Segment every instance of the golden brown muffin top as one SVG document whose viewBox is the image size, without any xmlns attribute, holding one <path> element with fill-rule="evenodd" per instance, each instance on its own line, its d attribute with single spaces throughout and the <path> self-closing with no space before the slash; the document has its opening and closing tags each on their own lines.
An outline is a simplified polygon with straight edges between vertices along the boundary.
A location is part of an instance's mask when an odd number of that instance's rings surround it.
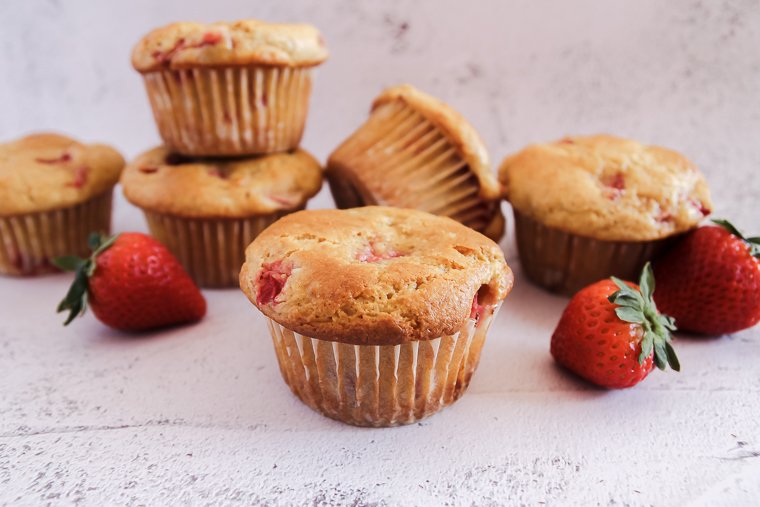
<svg viewBox="0 0 760 507">
<path fill-rule="evenodd" d="M 408 84 L 404 84 L 387 88 L 373 102 L 372 111 L 384 104 L 396 101 L 401 101 L 416 111 L 439 128 L 446 137 L 457 149 L 479 181 L 481 188 L 480 195 L 485 199 L 491 199 L 498 198 L 500 194 L 498 183 L 491 169 L 487 151 L 481 138 L 469 122 L 459 113 L 442 101 L 423 92 Z"/>
<path fill-rule="evenodd" d="M 98 144 L 86 145 L 66 136 L 52 133 L 37 133 L 0 145 L 0 216 L 6 216 L 53 210 L 79 204 L 110 189 L 117 183 L 125 161 L 118 152 L 109 146 Z"/>
<path fill-rule="evenodd" d="M 282 218 L 259 235 L 246 250 L 246 261 L 240 273 L 241 288 L 252 302 L 266 315 L 287 328 L 310 337 L 353 344 L 390 345 L 417 340 L 428 340 L 457 332 L 470 316 L 474 303 L 494 306 L 506 297 L 513 285 L 513 276 L 498 245 L 481 234 L 451 219 L 415 210 L 370 206 L 345 210 L 319 210 L 298 212 Z"/>
<path fill-rule="evenodd" d="M 697 225 L 712 209 L 708 186 L 704 178 L 692 162 L 677 152 L 657 146 L 647 146 L 634 141 L 608 135 L 568 137 L 552 143 L 532 145 L 505 159 L 498 172 L 505 196 L 517 210 L 549 226 L 574 234 L 610 241 L 643 241 L 654 240 L 685 231 Z"/>
<path fill-rule="evenodd" d="M 323 177 L 321 166 L 310 154 L 301 149 L 294 151 L 261 156 L 235 159 L 193 160 L 171 153 L 164 147 L 158 147 L 144 153 L 128 164 L 124 171 L 121 181 L 126 198 L 136 206 L 156 212 L 190 218 L 242 218 L 273 213 L 277 211 L 298 209 L 320 190 Z"/>
<path fill-rule="evenodd" d="M 250 19 L 231 22 L 220 22 L 208 24 L 189 22 L 178 22 L 153 30 L 141 39 L 134 48 L 132 54 L 132 66 L 141 73 L 167 69 L 182 69 L 186 68 L 249 65 L 253 64 L 287 66 L 312 66 L 320 64 L 327 59 L 328 53 L 321 35 L 315 27 L 305 24 L 278 24 Z"/>
</svg>

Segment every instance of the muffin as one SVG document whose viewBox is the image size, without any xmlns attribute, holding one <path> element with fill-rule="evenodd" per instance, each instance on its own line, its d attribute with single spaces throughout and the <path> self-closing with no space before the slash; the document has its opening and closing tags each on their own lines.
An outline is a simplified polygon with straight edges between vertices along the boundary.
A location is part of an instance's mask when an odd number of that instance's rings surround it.
<svg viewBox="0 0 760 507">
<path fill-rule="evenodd" d="M 41 133 L 27 136 L 17 140 L 0 144 L 0 275 L 34 275 L 57 270 L 51 262 L 54 258 L 66 255 L 89 256 L 88 237 L 91 232 L 110 233 L 112 192 L 124 164 L 122 156 L 111 147 L 99 144 L 87 145 L 65 136 L 51 133 Z"/>
<path fill-rule="evenodd" d="M 231 23 L 175 23 L 152 31 L 137 44 L 132 53 L 132 64 L 143 76 L 148 96 L 161 137 L 171 151 L 194 156 L 226 156 L 260 154 L 291 150 L 299 145 L 306 119 L 311 88 L 311 68 L 325 61 L 328 55 L 323 39 L 317 29 L 309 25 L 295 24 L 273 24 L 255 20 L 244 20 Z"/>
<path fill-rule="evenodd" d="M 463 395 L 477 366 L 488 328 L 514 280 L 498 245 L 482 235 L 450 219 L 414 210 L 380 207 L 365 207 L 348 210 L 323 210 L 298 212 L 282 219 L 263 232 L 246 250 L 246 261 L 240 273 L 240 286 L 250 300 L 267 318 L 282 376 L 295 395 L 310 407 L 333 419 L 360 426 L 390 426 L 410 423 L 437 412 Z"/>
<path fill-rule="evenodd" d="M 304 208 L 307 200 L 320 190 L 323 178 L 321 165 L 304 150 L 250 158 L 217 160 L 190 160 L 172 154 L 164 147 L 157 147 L 139 156 L 125 168 L 121 181 L 126 198 L 144 212 L 151 234 L 167 246 L 199 285 L 207 287 L 237 287 L 239 271 L 244 259 L 245 248 L 266 227 L 284 215 Z"/>
<path fill-rule="evenodd" d="M 338 208 L 347 208 L 376 204 L 418 209 L 437 215 L 447 216 L 476 230 L 496 241 L 503 235 L 504 219 L 500 209 L 500 191 L 497 181 L 490 168 L 488 154 L 478 134 L 462 116 L 444 103 L 407 84 L 387 89 L 374 101 L 369 119 L 330 155 L 326 171 L 331 190 Z"/>
<path fill-rule="evenodd" d="M 608 135 L 569 137 L 553 143 L 532 145 L 505 160 L 498 171 L 506 198 L 513 206 L 517 244 L 523 269 L 529 278 L 552 291 L 570 294 L 589 284 L 613 275 L 635 281 L 645 263 L 680 235 L 697 226 L 712 208 L 707 183 L 694 164 L 677 152 L 657 146 L 646 146 L 634 141 Z"/>
</svg>

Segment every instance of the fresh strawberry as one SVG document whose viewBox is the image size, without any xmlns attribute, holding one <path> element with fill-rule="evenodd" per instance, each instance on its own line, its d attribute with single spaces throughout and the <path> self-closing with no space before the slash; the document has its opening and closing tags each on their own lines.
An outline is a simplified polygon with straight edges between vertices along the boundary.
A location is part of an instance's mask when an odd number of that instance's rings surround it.
<svg viewBox="0 0 760 507">
<path fill-rule="evenodd" d="M 635 385 L 647 376 L 655 365 L 663 371 L 668 364 L 675 371 L 680 371 L 680 365 L 672 346 L 670 333 L 675 327 L 672 319 L 659 313 L 652 297 L 654 289 L 654 277 L 651 267 L 648 262 L 641 275 L 640 286 L 622 281 L 614 277 L 593 284 L 581 290 L 572 298 L 564 312 L 551 338 L 551 353 L 557 362 L 581 377 L 597 385 L 608 388 L 627 388 Z"/>
<path fill-rule="evenodd" d="M 110 238 L 97 234 L 90 235 L 89 245 L 93 252 L 89 259 L 68 256 L 56 259 L 55 264 L 61 269 L 77 272 L 74 281 L 65 298 L 58 306 L 58 312 L 69 311 L 65 325 L 84 313 L 88 303 L 97 318 L 107 326 L 126 331 L 138 331 L 199 320 L 206 314 L 206 302 L 198 288 L 173 255 L 160 243 L 151 237 L 140 233 L 124 233 Z"/>
<path fill-rule="evenodd" d="M 655 299 L 661 309 L 674 317 L 679 329 L 700 333 L 717 335 L 734 332 L 754 326 L 760 321 L 760 237 L 746 238 L 729 222 L 724 220 L 713 220 L 718 226 L 701 227 L 692 232 L 664 256 L 656 262 L 654 267 L 659 286 Z"/>
</svg>

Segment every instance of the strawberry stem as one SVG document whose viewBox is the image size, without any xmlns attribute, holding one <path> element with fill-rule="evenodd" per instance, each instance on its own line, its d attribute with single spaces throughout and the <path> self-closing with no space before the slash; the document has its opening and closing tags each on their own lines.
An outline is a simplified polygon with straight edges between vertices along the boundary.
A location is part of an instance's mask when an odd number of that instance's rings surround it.
<svg viewBox="0 0 760 507">
<path fill-rule="evenodd" d="M 89 285 L 87 280 L 95 273 L 97 256 L 111 246 L 117 239 L 118 235 L 110 236 L 98 233 L 91 233 L 88 239 L 88 246 L 93 252 L 89 258 L 85 259 L 75 256 L 64 256 L 53 259 L 53 264 L 65 271 L 75 271 L 74 280 L 66 295 L 57 307 L 57 313 L 68 311 L 68 315 L 63 326 L 70 324 L 75 318 L 84 314 L 87 307 Z"/>
<path fill-rule="evenodd" d="M 647 262 L 642 271 L 639 283 L 639 290 L 635 289 L 616 277 L 610 277 L 619 289 L 607 299 L 612 303 L 619 306 L 615 310 L 616 314 L 622 321 L 639 324 L 644 331 L 641 343 L 641 350 L 638 359 L 640 365 L 653 354 L 654 364 L 663 371 L 668 365 L 675 371 L 680 371 L 680 363 L 671 344 L 671 332 L 676 330 L 674 321 L 671 317 L 664 315 L 659 312 L 653 299 L 653 295 L 655 288 L 655 281 L 651 265 Z"/>
</svg>

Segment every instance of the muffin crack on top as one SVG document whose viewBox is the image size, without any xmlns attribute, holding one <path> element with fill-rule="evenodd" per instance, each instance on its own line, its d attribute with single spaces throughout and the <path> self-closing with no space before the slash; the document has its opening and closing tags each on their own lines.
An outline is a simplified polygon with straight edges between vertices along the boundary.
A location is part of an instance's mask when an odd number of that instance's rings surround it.
<svg viewBox="0 0 760 507">
<path fill-rule="evenodd" d="M 283 218 L 266 230 L 249 246 L 240 278 L 242 288 L 252 302 L 266 315 L 288 328 L 315 338 L 359 344 L 396 344 L 410 341 L 434 339 L 455 332 L 472 314 L 473 301 L 480 292 L 484 305 L 495 305 L 504 298 L 511 288 L 513 278 L 500 249 L 494 242 L 450 219 L 412 210 L 377 207 L 367 207 L 349 210 L 321 210 L 296 213 Z"/>
</svg>

